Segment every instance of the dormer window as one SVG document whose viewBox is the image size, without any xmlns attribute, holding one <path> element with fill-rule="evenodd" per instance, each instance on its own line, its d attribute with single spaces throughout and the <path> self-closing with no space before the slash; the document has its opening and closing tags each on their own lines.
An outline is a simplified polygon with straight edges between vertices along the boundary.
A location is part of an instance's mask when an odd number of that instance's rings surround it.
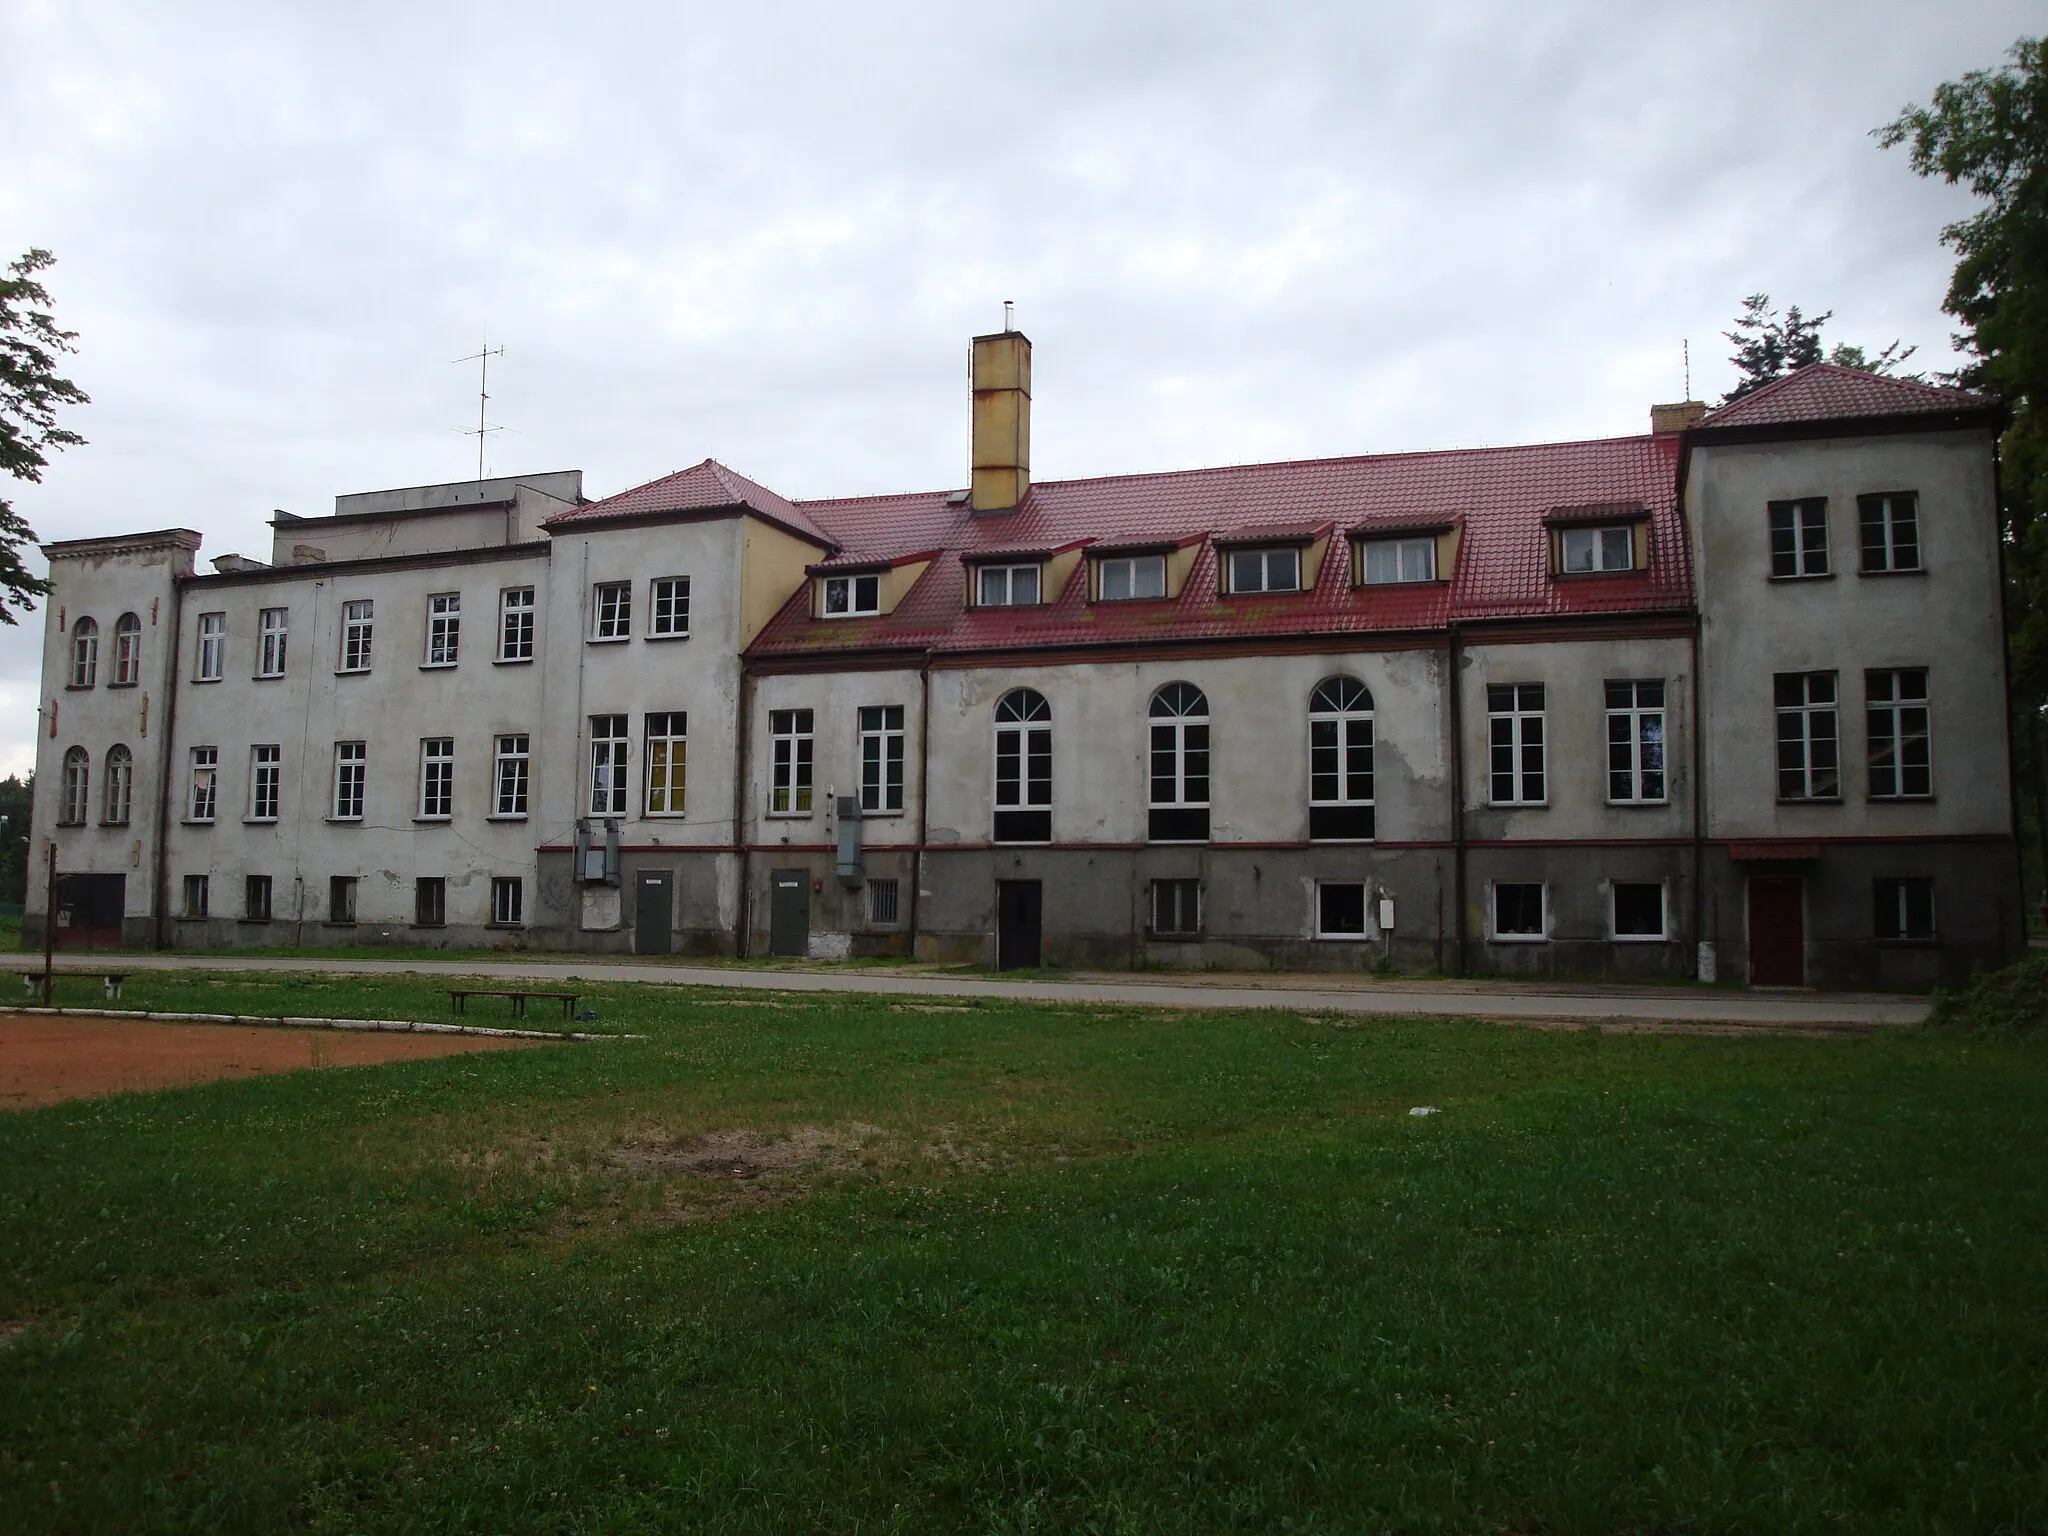
<svg viewBox="0 0 2048 1536">
<path fill-rule="evenodd" d="M 1361 575 L 1363 585 L 1383 585 L 1436 581 L 1437 540 L 1433 536 L 1368 540 L 1361 544 Z"/>
<path fill-rule="evenodd" d="M 1166 561 L 1164 553 L 1102 558 L 1098 560 L 1098 596 L 1103 602 L 1159 598 L 1166 596 Z"/>
<path fill-rule="evenodd" d="M 976 572 L 976 604 L 985 607 L 1037 605 L 1041 600 L 1041 568 L 1036 563 L 1012 565 L 984 565 Z"/>
<path fill-rule="evenodd" d="M 1566 528 L 1559 532 L 1559 570 L 1565 574 L 1578 574 L 1627 571 L 1634 568 L 1634 536 L 1632 524 L 1602 526 Z"/>
<path fill-rule="evenodd" d="M 880 610 L 880 574 L 858 574 L 842 576 L 828 576 L 823 579 L 822 612 L 825 617 L 846 617 L 878 614 Z"/>
<path fill-rule="evenodd" d="M 1233 594 L 1292 592 L 1301 590 L 1301 551 L 1297 546 L 1232 549 L 1227 555 L 1228 591 Z"/>
</svg>

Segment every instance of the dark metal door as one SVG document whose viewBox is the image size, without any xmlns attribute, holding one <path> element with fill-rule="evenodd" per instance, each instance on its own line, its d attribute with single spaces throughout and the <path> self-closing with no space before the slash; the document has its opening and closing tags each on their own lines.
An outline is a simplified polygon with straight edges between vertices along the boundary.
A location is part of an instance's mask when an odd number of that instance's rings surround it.
<svg viewBox="0 0 2048 1536">
<path fill-rule="evenodd" d="M 640 954 L 668 954 L 672 948 L 673 908 L 672 876 L 670 871 L 640 870 L 636 877 L 636 896 L 634 950 Z"/>
<path fill-rule="evenodd" d="M 125 876 L 118 874 L 58 874 L 54 896 L 56 925 L 55 943 L 58 948 L 115 948 L 122 943 L 122 922 L 125 899 Z"/>
<path fill-rule="evenodd" d="M 802 957 L 808 951 L 808 924 L 809 878 L 806 870 L 782 869 L 770 871 L 771 900 L 770 954 Z"/>
<path fill-rule="evenodd" d="M 1751 878 L 1748 883 L 1748 927 L 1751 985 L 1794 986 L 1804 985 L 1803 881 L 1799 878 Z"/>
<path fill-rule="evenodd" d="M 1041 962 L 1042 883 L 1034 880 L 999 880 L 997 884 L 997 967 L 1001 970 L 1038 967 Z"/>
</svg>

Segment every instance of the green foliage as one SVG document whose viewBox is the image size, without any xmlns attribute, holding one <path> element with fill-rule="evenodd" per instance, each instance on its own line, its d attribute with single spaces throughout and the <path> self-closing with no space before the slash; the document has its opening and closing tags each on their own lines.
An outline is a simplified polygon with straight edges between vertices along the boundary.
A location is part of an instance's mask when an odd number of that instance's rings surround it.
<svg viewBox="0 0 2048 1536">
<path fill-rule="evenodd" d="M 0 780 L 0 817 L 6 817 L 5 827 L 0 827 L 0 903 L 21 904 L 25 898 L 29 827 L 34 775 L 30 774 L 26 780 L 11 776 Z"/>
<path fill-rule="evenodd" d="M 1831 310 L 1809 318 L 1794 304 L 1781 315 L 1772 308 L 1767 293 L 1749 294 L 1734 329 L 1723 334 L 1737 348 L 1730 358 L 1741 377 L 1718 404 L 1727 405 L 1798 369 L 1822 361 L 1881 374 L 1891 374 L 1918 349 L 1895 340 L 1873 356 L 1857 345 L 1839 344 L 1824 354 L 1820 331 L 1833 314 Z"/>
<path fill-rule="evenodd" d="M 2048 952 L 2036 952 L 2015 964 L 1990 973 L 1979 974 L 1961 993 L 1938 993 L 1927 1022 L 1929 1028 L 1964 1031 L 2048 1030 Z"/>
<path fill-rule="evenodd" d="M 36 275 L 55 261 L 49 251 L 33 248 L 9 264 L 0 282 L 0 471 L 13 478 L 39 484 L 49 451 L 85 443 L 81 435 L 57 425 L 58 407 L 90 403 L 84 391 L 56 371 L 60 356 L 75 351 L 76 333 L 60 329 L 48 309 L 50 298 Z M 33 575 L 22 562 L 21 547 L 37 540 L 34 531 L 5 498 L 0 498 L 0 600 L 0 622 L 16 623 L 11 609 L 31 609 L 34 598 L 48 591 L 48 583 Z"/>
</svg>

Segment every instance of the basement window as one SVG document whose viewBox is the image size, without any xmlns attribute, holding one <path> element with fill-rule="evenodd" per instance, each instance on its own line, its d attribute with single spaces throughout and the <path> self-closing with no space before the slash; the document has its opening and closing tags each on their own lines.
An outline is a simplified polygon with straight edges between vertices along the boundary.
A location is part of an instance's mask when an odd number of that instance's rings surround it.
<svg viewBox="0 0 2048 1536">
<path fill-rule="evenodd" d="M 830 576 L 823 579 L 821 614 L 826 617 L 846 617 L 872 615 L 880 612 L 879 574 Z"/>
</svg>

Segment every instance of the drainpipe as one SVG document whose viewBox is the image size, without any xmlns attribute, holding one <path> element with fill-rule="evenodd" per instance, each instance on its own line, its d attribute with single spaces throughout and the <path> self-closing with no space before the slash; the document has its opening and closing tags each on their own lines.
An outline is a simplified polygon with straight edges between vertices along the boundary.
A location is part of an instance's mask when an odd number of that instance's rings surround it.
<svg viewBox="0 0 2048 1536">
<path fill-rule="evenodd" d="M 932 653 L 927 649 L 920 666 L 918 796 L 919 804 L 916 847 L 913 853 L 913 875 L 909 912 L 909 934 L 910 958 L 917 959 L 920 932 L 920 895 L 928 827 L 930 669 Z"/>
<path fill-rule="evenodd" d="M 1447 658 L 1451 724 L 1452 792 L 1452 834 L 1454 846 L 1454 908 L 1453 939 L 1456 962 L 1455 974 L 1463 975 L 1467 967 L 1466 925 L 1467 921 L 1467 856 L 1464 819 L 1465 785 L 1463 740 L 1462 677 L 1463 644 L 1461 627 L 1453 620 L 1448 627 Z"/>
<path fill-rule="evenodd" d="M 745 816 L 751 778 L 751 727 L 754 692 L 754 679 L 742 655 L 738 694 L 736 760 L 732 813 L 733 836 L 737 850 L 739 883 L 736 904 L 735 953 L 738 958 L 748 958 L 750 933 L 751 859 Z"/>
<path fill-rule="evenodd" d="M 173 571 L 169 605 L 170 647 L 160 728 L 162 742 L 158 816 L 155 831 L 155 948 L 169 949 L 170 920 L 168 910 L 169 883 L 167 845 L 172 780 L 174 775 L 175 717 L 181 671 L 182 611 L 183 583 Z M 54 910 L 45 912 L 45 925 L 54 923 Z"/>
<path fill-rule="evenodd" d="M 1692 935 L 1695 948 L 1695 977 L 1700 980 L 1699 958 L 1707 941 L 1704 928 L 1705 898 L 1704 890 L 1706 787 L 1704 776 L 1702 642 L 1703 614 L 1695 611 L 1690 639 L 1691 659 L 1690 708 L 1691 726 L 1693 858 L 1691 914 Z M 1717 979 L 1719 954 L 1715 958 Z"/>
</svg>

